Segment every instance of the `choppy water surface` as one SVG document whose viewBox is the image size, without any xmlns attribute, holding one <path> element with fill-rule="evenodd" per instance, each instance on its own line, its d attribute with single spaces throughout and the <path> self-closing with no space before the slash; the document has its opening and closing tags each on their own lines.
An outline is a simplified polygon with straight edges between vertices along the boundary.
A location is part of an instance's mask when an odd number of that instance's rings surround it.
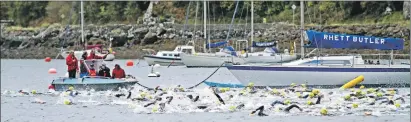
<svg viewBox="0 0 411 122">
<path fill-rule="evenodd" d="M 141 97 L 142 92 L 150 101 L 132 101 L 123 97 L 118 98 L 113 95 L 128 92 L 124 91 L 103 91 L 99 92 L 89 91 L 78 91 L 82 93 L 77 96 L 73 97 L 57 92 L 52 94 L 34 95 L 24 95 L 16 92 L 19 90 L 30 91 L 35 90 L 43 93 L 47 92 L 47 88 L 51 80 L 60 76 L 64 76 L 66 69 L 64 60 L 57 60 L 47 63 L 42 60 L 1 60 L 1 106 L 1 121 L 133 121 L 137 120 L 144 121 L 256 121 L 322 121 L 326 120 L 337 121 L 366 121 L 370 122 L 379 121 L 410 121 L 410 105 L 409 88 L 401 88 L 391 97 L 394 99 L 402 97 L 405 101 L 398 100 L 394 101 L 401 106 L 389 105 L 380 102 L 385 100 L 377 100 L 375 105 L 367 105 L 374 101 L 368 98 L 360 99 L 353 98 L 350 102 L 343 99 L 347 95 L 352 91 L 341 91 L 337 89 L 320 89 L 320 93 L 325 96 L 319 105 L 306 105 L 308 101 L 315 102 L 317 98 L 299 98 L 297 93 L 288 93 L 281 89 L 278 89 L 279 95 L 272 95 L 273 90 L 260 90 L 256 93 L 252 94 L 248 93 L 240 96 L 241 89 L 231 89 L 228 92 L 220 93 L 221 97 L 225 100 L 225 105 L 219 104 L 214 96 L 206 86 L 202 85 L 189 92 L 176 92 L 169 90 L 166 95 L 161 96 L 163 100 L 152 106 L 144 107 L 144 105 L 152 101 L 159 93 L 155 93 L 148 91 L 136 86 L 133 92 L 132 98 Z M 186 68 L 182 66 L 176 67 L 160 67 L 155 70 L 161 73 L 161 77 L 157 78 L 148 78 L 147 75 L 151 68 L 142 60 L 137 66 L 129 67 L 125 67 L 125 60 L 117 60 L 113 62 L 106 62 L 111 69 L 115 63 L 122 65 L 126 72 L 141 79 L 140 83 L 152 87 L 159 86 L 163 88 L 168 88 L 180 84 L 184 87 L 188 87 L 196 84 L 204 79 L 216 69 L 214 68 Z M 213 81 L 221 81 L 233 83 L 239 83 L 226 68 L 222 68 L 208 80 Z M 268 110 L 269 105 L 276 100 L 296 102 L 303 110 L 302 112 L 297 109 L 292 109 L 289 114 L 278 109 L 283 108 L 289 105 L 275 105 L 272 109 Z M 262 105 L 266 106 L 265 113 L 270 115 L 266 117 L 249 116 L 249 112 Z M 164 111 L 158 111 L 158 103 L 164 102 L 167 96 L 174 96 L 173 101 L 165 107 Z M 325 107 L 332 116 L 320 116 L 320 110 Z M 195 102 L 191 101 L 186 95 L 200 96 L 199 101 Z M 56 68 L 58 72 L 54 75 L 47 74 L 48 68 Z M 71 99 L 75 105 L 64 105 L 64 100 Z M 244 104 L 244 108 L 240 109 L 229 109 L 240 104 Z M 208 109 L 198 109 L 197 106 L 208 106 Z M 358 108 L 351 108 L 353 104 L 359 104 Z M 364 112 L 371 113 L 371 116 L 365 116 Z M 44 101 L 46 104 L 39 104 L 38 101 Z M 376 95 L 376 93 L 370 93 L 366 95 Z M 302 93 L 303 96 L 310 93 Z M 139 60 L 135 60 L 136 65 Z M 366 93 L 366 89 L 361 91 Z"/>
</svg>

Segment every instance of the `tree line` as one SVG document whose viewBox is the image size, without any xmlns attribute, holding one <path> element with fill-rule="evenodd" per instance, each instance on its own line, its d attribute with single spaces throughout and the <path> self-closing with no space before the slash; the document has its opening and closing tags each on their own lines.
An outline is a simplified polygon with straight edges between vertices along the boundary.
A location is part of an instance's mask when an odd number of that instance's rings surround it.
<svg viewBox="0 0 411 122">
<path fill-rule="evenodd" d="M 37 26 L 46 25 L 54 23 L 67 24 L 80 24 L 80 1 L 2 1 L 0 8 L 1 12 L 0 17 L 1 20 L 14 20 L 14 25 L 26 27 L 27 26 Z M 367 18 L 373 21 L 377 21 L 387 15 L 385 13 L 387 7 L 391 9 L 393 13 L 402 14 L 404 1 L 310 1 L 305 1 L 305 21 L 309 23 L 314 23 L 321 24 L 329 22 L 336 22 L 355 19 L 362 19 Z M 145 11 L 148 7 L 150 2 L 146 1 L 84 1 L 84 16 L 86 24 L 106 24 L 113 23 L 136 24 L 141 22 Z M 268 22 L 275 22 L 284 21 L 291 22 L 293 18 L 293 11 L 292 6 L 295 5 L 294 15 L 295 23 L 299 23 L 300 1 L 254 1 L 254 22 L 263 22 L 263 18 L 266 18 Z M 153 5 L 153 16 L 157 16 L 161 19 L 174 18 L 176 23 L 185 23 L 186 9 L 189 7 L 190 13 L 189 18 L 194 20 L 196 7 L 198 5 L 198 19 L 200 22 L 203 12 L 203 1 L 160 1 Z M 229 23 L 233 14 L 236 5 L 235 1 L 210 1 L 206 3 L 207 11 L 207 16 L 211 23 Z M 246 21 L 250 22 L 250 16 L 251 1 L 240 1 L 236 17 L 236 21 Z M 402 19 L 401 16 L 395 16 L 397 20 Z"/>
</svg>

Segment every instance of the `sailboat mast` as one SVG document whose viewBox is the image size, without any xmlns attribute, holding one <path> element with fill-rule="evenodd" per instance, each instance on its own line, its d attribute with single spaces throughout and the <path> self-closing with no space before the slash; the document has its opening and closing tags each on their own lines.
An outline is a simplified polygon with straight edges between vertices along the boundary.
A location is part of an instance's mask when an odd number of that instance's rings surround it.
<svg viewBox="0 0 411 122">
<path fill-rule="evenodd" d="M 303 36 L 304 32 L 304 1 L 300 1 L 300 5 L 301 11 L 300 9 L 301 17 L 301 38 L 300 36 L 301 40 L 301 57 L 303 60 L 304 56 L 304 34 Z"/>
<path fill-rule="evenodd" d="M 206 0 L 204 0 L 203 3 L 203 19 L 204 25 L 203 23 L 204 28 L 203 26 L 204 30 L 203 29 L 204 33 L 203 31 L 204 35 L 204 40 L 207 40 L 207 30 L 206 25 L 207 27 L 207 20 L 206 22 L 207 16 L 206 17 L 207 13 L 206 9 L 207 7 Z M 204 50 L 205 53 L 207 49 L 206 48 L 206 43 L 205 42 L 207 41 L 204 41 L 204 46 L 203 44 Z"/>
<path fill-rule="evenodd" d="M 204 38 L 205 40 L 207 36 L 205 35 L 207 35 L 206 28 L 207 23 L 206 22 L 206 13 L 207 15 L 206 10 L 206 6 L 207 8 L 206 4 L 206 0 L 204 0 L 203 3 L 203 16 L 204 28 L 203 32 L 204 30 Z"/>
<path fill-rule="evenodd" d="M 83 26 L 84 20 L 84 16 L 83 5 L 83 1 L 81 1 L 81 42 L 85 45 L 86 45 L 84 38 L 84 24 Z M 87 47 L 83 47 L 85 48 Z"/>
<path fill-rule="evenodd" d="M 253 44 L 254 39 L 253 41 L 254 33 L 254 24 L 253 26 L 254 22 L 253 20 L 255 19 L 253 19 L 254 17 L 253 18 L 254 11 L 253 11 L 254 9 L 253 5 L 253 1 L 251 1 L 251 44 L 252 46 Z M 250 51 L 251 52 L 253 52 L 253 48 L 251 45 Z"/>
</svg>

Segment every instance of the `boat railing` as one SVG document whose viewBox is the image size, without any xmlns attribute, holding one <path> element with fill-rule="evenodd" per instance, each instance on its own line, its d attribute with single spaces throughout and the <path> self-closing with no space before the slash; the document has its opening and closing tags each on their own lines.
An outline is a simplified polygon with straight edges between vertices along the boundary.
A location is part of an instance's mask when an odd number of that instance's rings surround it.
<svg viewBox="0 0 411 122">
<path fill-rule="evenodd" d="M 347 66 L 355 67 L 396 67 L 400 65 L 410 65 L 409 54 L 329 54 L 325 55 L 322 55 L 319 57 L 317 56 L 309 58 L 313 59 L 317 58 L 318 60 L 322 60 L 320 57 L 343 56 L 351 56 L 351 58 L 346 58 L 342 60 L 349 60 L 350 62 L 351 63 Z M 314 65 L 329 66 L 333 65 L 338 66 L 346 66 L 348 65 L 344 63 L 337 64 L 339 63 L 331 64 L 324 64 L 320 62 L 316 63 L 318 64 L 308 64 L 310 65 Z M 339 59 L 329 59 L 332 60 L 341 60 Z"/>
</svg>

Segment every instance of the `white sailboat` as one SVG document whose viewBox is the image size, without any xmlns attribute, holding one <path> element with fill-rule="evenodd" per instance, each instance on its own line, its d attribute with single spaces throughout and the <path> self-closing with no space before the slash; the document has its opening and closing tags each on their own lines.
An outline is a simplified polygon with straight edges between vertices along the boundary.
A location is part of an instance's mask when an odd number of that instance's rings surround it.
<svg viewBox="0 0 411 122">
<path fill-rule="evenodd" d="M 251 53 L 237 53 L 240 55 L 231 55 L 230 51 L 221 50 L 218 54 L 200 53 L 195 54 L 197 55 L 182 55 L 182 60 L 184 64 L 188 67 L 216 67 L 220 66 L 223 62 L 230 63 L 236 65 L 250 63 L 273 63 L 286 62 L 291 61 L 296 59 L 298 57 L 294 53 L 290 53 L 287 48 L 283 53 L 279 53 L 278 48 L 273 48 L 270 46 L 275 46 L 277 42 L 267 42 L 269 43 L 257 42 L 257 43 L 253 41 L 254 30 L 253 15 L 254 14 L 253 9 L 254 9 L 253 5 L 253 1 L 251 1 L 251 42 L 252 44 L 251 49 Z M 265 51 L 257 52 L 253 52 L 253 47 L 266 47 Z M 237 43 L 246 42 L 248 46 L 248 40 L 239 40 L 235 41 L 236 45 Z M 209 41 L 207 47 L 218 47 L 216 46 L 211 46 Z M 224 42 L 219 42 L 212 45 L 218 45 L 218 43 L 222 43 Z"/>
<path fill-rule="evenodd" d="M 93 49 L 95 53 L 95 55 L 102 57 L 106 56 L 105 57 L 104 60 L 107 61 L 113 61 L 115 58 L 114 54 L 110 53 L 113 52 L 110 50 L 106 51 L 102 50 L 102 45 L 92 45 L 88 46 L 85 46 L 86 50 L 74 51 L 74 54 L 77 59 L 81 59 L 82 54 L 85 52 L 87 52 L 88 56 Z M 83 44 L 87 44 L 86 43 L 84 39 L 84 16 L 83 5 L 83 1 L 81 1 L 81 36 L 81 40 Z M 70 51 L 67 51 L 61 50 L 60 55 L 64 57 L 65 58 L 67 57 Z M 112 40 L 113 39 L 110 39 L 110 43 Z M 111 47 L 111 42 L 110 44 L 110 49 Z"/>
<path fill-rule="evenodd" d="M 225 63 L 233 65 L 245 64 L 245 60 L 238 57 L 233 47 L 229 46 L 220 49 L 220 52 L 214 53 L 205 53 L 185 54 L 181 54 L 181 59 L 184 64 L 188 67 L 216 67 L 220 66 L 224 63 Z M 237 1 L 235 11 L 230 25 L 228 34 L 227 35 L 227 39 L 224 41 L 211 44 L 208 39 L 208 44 L 205 45 L 205 48 L 214 48 L 225 45 L 228 43 L 228 38 L 234 19 L 238 7 L 238 3 Z M 204 28 L 206 27 L 206 11 L 207 5 L 206 7 L 206 3 L 204 0 Z M 204 36 L 205 40 L 208 37 Z M 206 29 L 204 29 L 205 33 L 206 33 Z M 206 50 L 208 49 L 203 49 Z"/>
<path fill-rule="evenodd" d="M 289 86 L 291 83 L 304 84 L 316 86 L 327 86 L 334 87 L 338 85 L 342 85 L 355 78 L 361 76 L 364 78 L 362 84 L 365 85 L 376 85 L 380 86 L 389 85 L 396 85 L 409 87 L 410 83 L 410 66 L 401 64 L 397 65 L 386 64 L 376 65 L 364 64 L 364 61 L 361 55 L 339 56 L 319 56 L 308 58 L 304 58 L 304 47 L 317 48 L 336 48 L 375 49 L 392 50 L 396 49 L 399 50 L 403 48 L 403 40 L 394 38 L 370 37 L 366 37 L 358 35 L 350 35 L 327 33 L 312 31 L 306 31 L 306 37 L 311 43 L 304 45 L 304 30 L 303 2 L 301 2 L 301 37 L 302 58 L 291 62 L 280 65 L 262 65 L 258 66 L 254 65 L 244 65 L 227 67 L 230 72 L 243 84 L 247 84 L 252 82 L 258 86 Z M 376 45 L 369 43 L 358 43 L 355 38 L 366 38 L 372 40 L 384 40 L 390 43 Z M 344 41 L 334 41 L 335 38 L 331 39 L 327 38 L 332 36 L 345 37 Z"/>
</svg>

